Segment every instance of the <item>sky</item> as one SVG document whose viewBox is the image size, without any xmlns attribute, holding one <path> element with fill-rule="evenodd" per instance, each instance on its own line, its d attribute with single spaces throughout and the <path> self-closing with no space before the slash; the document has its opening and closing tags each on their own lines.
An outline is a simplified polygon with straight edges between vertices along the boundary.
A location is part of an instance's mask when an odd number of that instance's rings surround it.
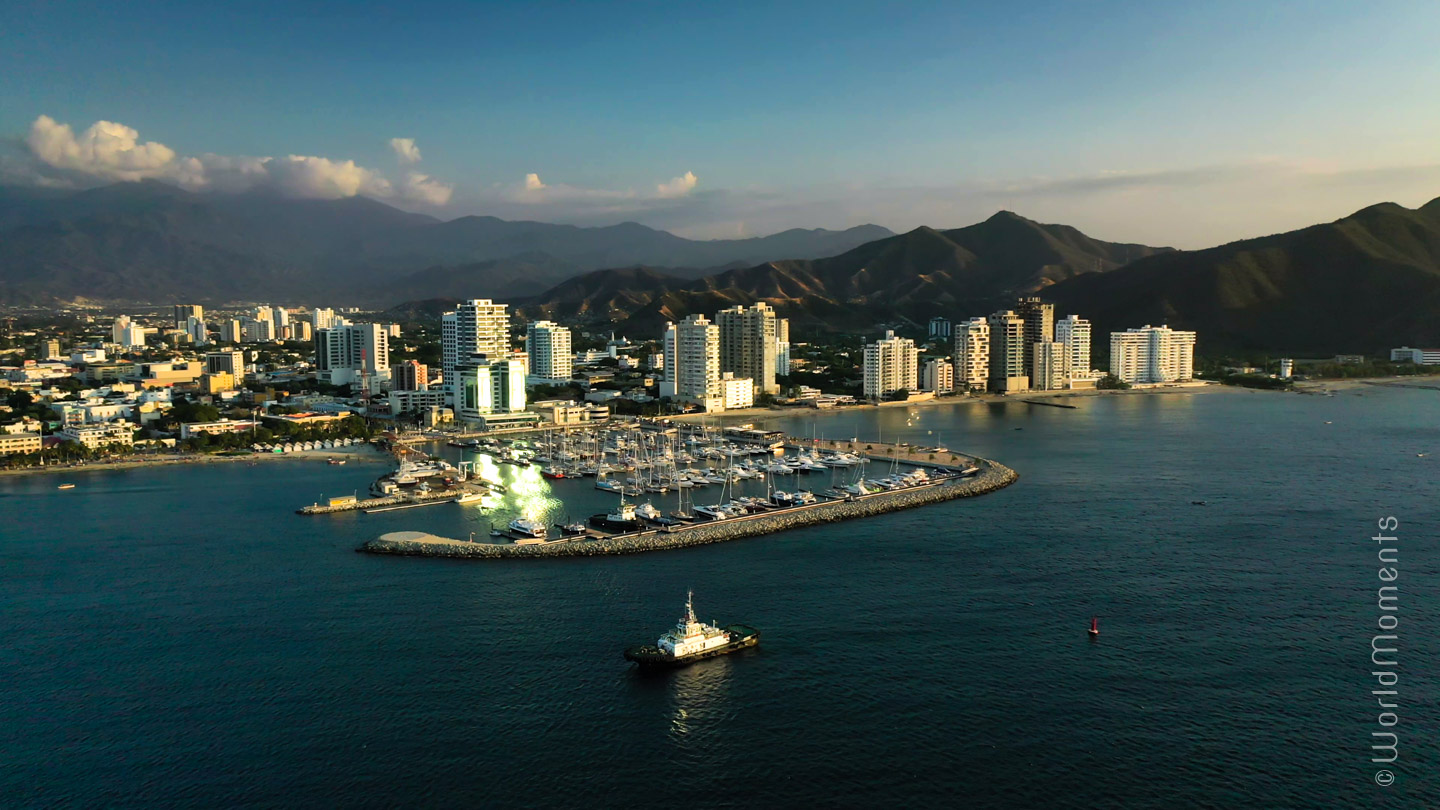
<svg viewBox="0 0 1440 810">
<path fill-rule="evenodd" d="M 1335 219 L 1381 200 L 1416 206 L 1440 195 L 1440 8 L 1433 2 L 1032 2 L 1023 4 L 952 2 L 622 3 L 58 3 L 13 0 L 0 6 L 0 183 L 76 187 L 150 178 L 220 194 L 261 186 L 301 197 L 363 195 L 444 218 L 472 214 L 594 225 L 632 220 L 694 238 L 757 236 L 792 227 L 960 227 L 1007 208 L 1039 221 L 1069 223 L 1100 239 L 1195 248 Z"/>
</svg>

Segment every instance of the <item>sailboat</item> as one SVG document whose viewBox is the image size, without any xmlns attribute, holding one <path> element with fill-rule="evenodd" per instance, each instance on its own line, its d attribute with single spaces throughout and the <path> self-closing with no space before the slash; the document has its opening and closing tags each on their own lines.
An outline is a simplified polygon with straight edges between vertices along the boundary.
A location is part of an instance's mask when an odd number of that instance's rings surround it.
<svg viewBox="0 0 1440 810">
<path fill-rule="evenodd" d="M 1092 623 L 1087 633 L 1092 637 L 1097 637 L 1099 634 L 1097 617 L 1092 617 Z"/>
</svg>

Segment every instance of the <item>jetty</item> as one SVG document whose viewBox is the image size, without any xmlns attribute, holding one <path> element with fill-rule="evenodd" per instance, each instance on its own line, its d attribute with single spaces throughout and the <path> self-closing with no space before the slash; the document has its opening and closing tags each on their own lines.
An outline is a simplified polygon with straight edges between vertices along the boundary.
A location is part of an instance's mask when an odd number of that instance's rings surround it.
<svg viewBox="0 0 1440 810">
<path fill-rule="evenodd" d="M 1061 403 L 1043 400 L 1031 399 L 1024 399 L 1019 401 L 1027 404 L 1034 405 L 1068 409 L 1078 409 L 1075 405 Z"/>
<path fill-rule="evenodd" d="M 965 457 L 975 472 L 950 475 L 927 485 L 857 496 L 831 499 L 812 504 L 776 509 L 756 514 L 680 526 L 661 527 L 620 535 L 594 534 L 567 542 L 539 545 L 495 544 L 440 537 L 423 532 L 407 531 L 387 533 L 360 546 L 356 551 L 375 554 L 482 559 L 529 559 L 547 557 L 601 556 L 683 548 L 765 535 L 790 529 L 873 516 L 997 491 L 1017 481 L 1017 472 L 993 460 Z M 915 451 L 926 456 L 924 461 L 910 462 L 938 466 L 925 451 Z"/>
</svg>

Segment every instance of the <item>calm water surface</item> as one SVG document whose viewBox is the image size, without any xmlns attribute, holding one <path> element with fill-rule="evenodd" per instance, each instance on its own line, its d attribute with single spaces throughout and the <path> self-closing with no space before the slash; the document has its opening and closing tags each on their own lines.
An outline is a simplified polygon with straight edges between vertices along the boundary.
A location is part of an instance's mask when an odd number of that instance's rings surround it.
<svg viewBox="0 0 1440 810">
<path fill-rule="evenodd" d="M 389 514 L 298 517 L 292 510 L 319 497 L 366 488 L 380 466 L 283 463 L 73 474 L 78 489 L 60 493 L 53 475 L 0 480 L 0 804 L 7 806 L 517 806 L 1440 807 L 1436 623 L 1440 591 L 1440 391 L 1363 389 L 1330 397 L 1234 392 L 1083 399 L 1076 410 L 1020 405 L 872 409 L 768 422 L 799 434 L 940 443 L 1007 462 L 1023 480 L 998 494 L 864 520 L 696 549 L 629 557 L 504 563 L 371 557 L 352 550 L 375 534 L 405 528 L 463 537 L 525 511 L 581 518 L 614 502 L 585 482 L 548 482 L 512 467 L 500 468 L 515 494 L 482 510 L 451 505 Z M 1397 516 L 1402 580 L 1401 750 L 1394 787 L 1375 787 L 1368 747 L 1376 727 L 1369 645 L 1375 621 L 1375 520 Z M 622 646 L 652 639 L 674 621 L 689 586 L 705 619 L 755 624 L 765 632 L 760 648 L 659 676 L 639 675 L 618 656 Z M 1101 617 L 1098 642 L 1084 634 L 1090 615 Z"/>
</svg>

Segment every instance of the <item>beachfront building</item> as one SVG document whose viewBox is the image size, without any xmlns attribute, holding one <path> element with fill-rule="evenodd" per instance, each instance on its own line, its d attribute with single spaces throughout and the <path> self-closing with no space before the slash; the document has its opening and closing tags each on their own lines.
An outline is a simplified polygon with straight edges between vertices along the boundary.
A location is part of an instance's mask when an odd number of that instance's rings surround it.
<svg viewBox="0 0 1440 810">
<path fill-rule="evenodd" d="M 938 394 L 952 393 L 955 389 L 954 368 L 952 361 L 947 358 L 933 358 L 926 361 L 921 369 L 919 387 L 921 391 L 932 392 Z"/>
<path fill-rule="evenodd" d="M 232 420 L 226 419 L 210 422 L 182 423 L 180 427 L 180 439 L 185 440 L 200 435 L 217 435 L 235 433 L 253 432 L 260 424 L 255 420 Z"/>
<path fill-rule="evenodd" d="M 1111 333 L 1110 373 L 1123 382 L 1134 384 L 1148 384 L 1193 380 L 1193 354 L 1196 338 L 1196 332 L 1171 330 L 1167 326 L 1155 327 L 1147 326 Z"/>
<path fill-rule="evenodd" d="M 990 348 L 990 329 L 988 321 L 981 317 L 974 317 L 956 324 L 953 329 L 954 345 L 954 390 L 968 392 L 984 392 L 988 388 Z"/>
<path fill-rule="evenodd" d="M 722 372 L 720 379 L 713 381 L 707 400 L 719 400 L 719 408 L 707 408 L 707 410 L 729 410 L 752 407 L 754 404 L 755 384 L 747 378 L 736 378 L 732 372 Z"/>
<path fill-rule="evenodd" d="M 43 438 L 39 432 L 0 432 L 0 456 L 36 452 L 40 451 L 43 446 Z"/>
<path fill-rule="evenodd" d="M 758 393 L 779 393 L 778 385 L 775 381 L 778 334 L 778 321 L 774 310 L 763 302 L 749 307 L 737 306 L 721 310 L 716 314 L 716 323 L 719 328 L 720 354 L 720 372 L 731 372 L 735 378 L 746 378 L 752 381 Z"/>
<path fill-rule="evenodd" d="M 136 425 L 121 421 L 99 424 L 74 424 L 65 426 L 59 433 L 63 440 L 77 443 L 90 450 L 95 450 L 110 445 L 132 446 Z"/>
<path fill-rule="evenodd" d="M 1419 365 L 1440 365 L 1440 348 L 1422 349 L 1407 347 L 1392 349 L 1390 357 L 1392 362 L 1409 362 Z"/>
<path fill-rule="evenodd" d="M 527 327 L 526 352 L 528 359 L 528 377 L 536 382 L 551 383 L 568 381 L 573 373 L 573 365 L 571 333 L 568 328 L 547 320 L 531 322 Z"/>
<path fill-rule="evenodd" d="M 1055 341 L 1054 312 L 1054 305 L 1043 301 L 1037 297 L 1023 297 L 1017 300 L 1016 313 L 1025 323 L 1024 349 L 1025 353 L 1025 373 L 1030 377 L 1032 389 L 1037 376 L 1035 343 Z"/>
<path fill-rule="evenodd" d="M 913 392 L 918 390 L 918 350 L 913 341 L 907 338 L 896 337 L 893 331 L 887 331 L 884 338 L 865 345 L 863 361 L 863 395 L 871 399 L 881 399 L 899 391 Z"/>
<path fill-rule="evenodd" d="M 711 397 L 712 383 L 721 379 L 720 360 L 720 328 L 702 315 L 695 314 L 676 324 L 667 333 L 667 346 L 673 343 L 674 363 L 668 355 L 666 361 L 667 376 L 673 374 L 675 397 L 697 403 Z"/>
<path fill-rule="evenodd" d="M 1012 310 L 1001 310 L 991 315 L 988 320 L 990 345 L 989 368 L 989 390 L 996 392 L 1014 393 L 1029 390 L 1030 384 L 1025 344 L 1026 340 L 1026 322 Z"/>
<path fill-rule="evenodd" d="M 1071 355 L 1066 344 L 1056 341 L 1036 342 L 1032 348 L 1035 357 L 1033 390 L 1063 390 L 1071 387 L 1072 366 Z"/>
<path fill-rule="evenodd" d="M 453 403 L 458 404 L 460 389 L 456 381 L 458 367 L 463 363 L 469 363 L 476 354 L 492 358 L 510 358 L 507 305 L 494 303 L 489 299 L 471 299 L 458 306 L 456 310 L 442 314 L 441 329 L 442 369 L 444 383 Z"/>
</svg>

